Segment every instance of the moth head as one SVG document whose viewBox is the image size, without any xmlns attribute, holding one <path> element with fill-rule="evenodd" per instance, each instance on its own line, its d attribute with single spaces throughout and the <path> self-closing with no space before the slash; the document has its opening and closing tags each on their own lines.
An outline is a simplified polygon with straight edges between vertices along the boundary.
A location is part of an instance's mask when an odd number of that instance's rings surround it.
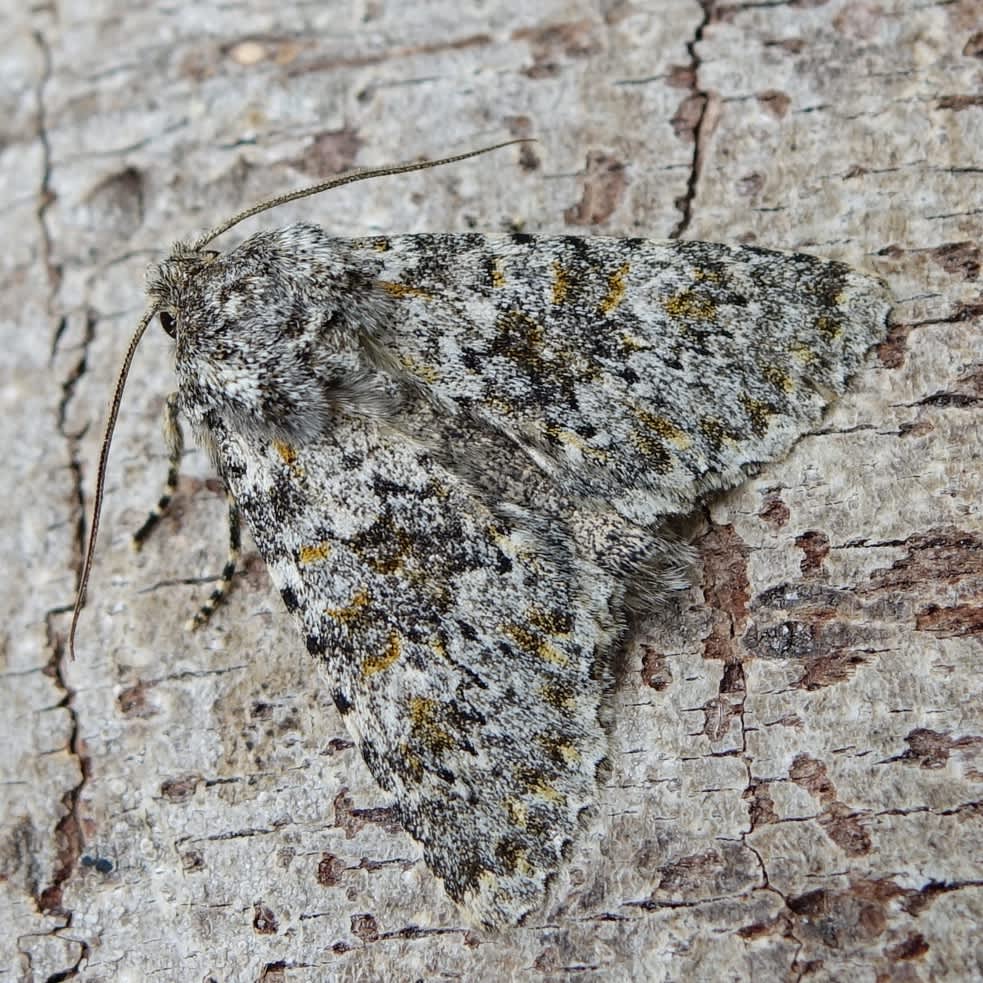
<svg viewBox="0 0 983 983">
<path fill-rule="evenodd" d="M 199 257 L 179 249 L 154 270 L 148 290 L 162 327 L 175 340 L 175 364 L 181 408 L 193 424 L 220 419 L 234 429 L 253 432 L 271 440 L 314 442 L 332 430 L 335 412 L 377 413 L 391 400 L 384 391 L 390 385 L 366 358 L 362 338 L 379 334 L 379 328 L 392 319 L 394 300 L 375 282 L 379 260 L 375 253 L 353 249 L 346 240 L 334 239 L 314 225 L 298 225 L 256 234 L 225 254 Z"/>
<path fill-rule="evenodd" d="M 152 275 L 148 289 L 160 326 L 171 339 L 177 340 L 179 310 L 177 302 L 181 284 L 193 276 L 198 268 L 213 261 L 219 257 L 220 253 L 214 250 L 199 250 L 179 242 L 173 248 L 168 262 L 152 269 Z M 163 277 L 164 269 L 172 269 L 171 275 Z"/>
</svg>

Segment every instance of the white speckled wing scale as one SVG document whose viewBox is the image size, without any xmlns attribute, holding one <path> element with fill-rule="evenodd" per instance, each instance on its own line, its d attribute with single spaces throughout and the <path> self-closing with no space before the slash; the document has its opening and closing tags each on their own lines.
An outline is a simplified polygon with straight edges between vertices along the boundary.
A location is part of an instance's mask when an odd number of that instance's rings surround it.
<svg viewBox="0 0 983 983">
<path fill-rule="evenodd" d="M 334 699 L 378 784 L 393 796 L 401 822 L 423 844 L 427 863 L 443 879 L 448 893 L 488 925 L 511 923 L 541 904 L 548 878 L 556 871 L 577 828 L 580 813 L 595 800 L 596 769 L 606 753 L 598 713 L 606 674 L 597 659 L 611 635 L 609 605 L 618 588 L 586 563 L 515 523 L 509 526 L 493 515 L 471 489 L 406 437 L 367 420 L 338 415 L 325 440 L 293 445 L 214 427 L 212 435 L 227 485 L 247 518 L 286 606 L 298 615 L 309 651 L 324 665 Z"/>
<path fill-rule="evenodd" d="M 891 300 L 883 282 L 840 263 L 806 255 L 715 243 L 590 237 L 427 235 L 361 241 L 361 248 L 375 254 L 380 287 L 396 300 L 397 310 L 375 337 L 381 351 L 395 357 L 387 366 L 422 388 L 447 411 L 465 414 L 510 437 L 562 488 L 604 499 L 630 520 L 648 525 L 667 515 L 685 511 L 704 493 L 738 483 L 751 465 L 781 457 L 845 385 L 872 344 L 883 338 Z"/>
</svg>

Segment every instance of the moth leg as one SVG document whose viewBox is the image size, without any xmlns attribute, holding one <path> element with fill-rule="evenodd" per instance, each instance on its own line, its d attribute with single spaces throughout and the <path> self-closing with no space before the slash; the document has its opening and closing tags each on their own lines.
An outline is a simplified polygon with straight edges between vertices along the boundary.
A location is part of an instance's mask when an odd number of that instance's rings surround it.
<svg viewBox="0 0 983 983">
<path fill-rule="evenodd" d="M 163 421 L 164 440 L 169 453 L 169 467 L 163 492 L 141 527 L 134 534 L 131 541 L 134 549 L 138 551 L 165 514 L 177 487 L 180 462 L 184 447 L 183 435 L 179 420 L 178 395 L 175 391 L 167 397 Z"/>
<path fill-rule="evenodd" d="M 144 522 L 132 537 L 133 547 L 138 551 L 166 513 L 177 487 L 180 463 L 184 447 L 184 440 L 179 418 L 178 393 L 171 393 L 166 400 L 163 424 L 165 444 L 168 450 L 168 472 L 163 492 Z M 197 629 L 207 622 L 211 615 L 229 592 L 237 566 L 241 548 L 241 522 L 239 509 L 230 496 L 228 502 L 229 552 L 218 583 L 207 600 L 186 624 L 188 630 Z"/>
<path fill-rule="evenodd" d="M 187 630 L 195 630 L 205 624 L 216 609 L 228 595 L 237 566 L 241 548 L 241 520 L 240 511 L 232 496 L 227 495 L 228 511 L 229 549 L 227 559 L 222 571 L 219 582 L 209 597 L 185 626 Z"/>
</svg>

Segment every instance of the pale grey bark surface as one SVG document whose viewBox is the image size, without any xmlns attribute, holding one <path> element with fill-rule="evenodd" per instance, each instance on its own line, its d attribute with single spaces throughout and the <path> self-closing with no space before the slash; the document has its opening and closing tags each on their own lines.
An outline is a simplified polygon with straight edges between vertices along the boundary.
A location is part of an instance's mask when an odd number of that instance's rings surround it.
<svg viewBox="0 0 983 983">
<path fill-rule="evenodd" d="M 259 4 L 6 3 L 0 25 L 0 221 L 2 225 L 2 636 L 0 640 L 0 980 L 641 979 L 961 980 L 983 973 L 981 648 L 983 633 L 981 222 L 983 215 L 983 31 L 978 2 L 808 0 L 776 5 L 600 0 Z M 629 648 L 611 736 L 613 773 L 551 907 L 501 938 L 470 930 L 422 863 L 418 846 L 393 823 L 252 552 L 229 605 L 198 635 L 181 630 L 225 553 L 222 492 L 201 455 L 189 455 L 173 514 L 139 556 L 126 543 L 157 494 L 166 464 L 158 419 L 171 382 L 167 338 L 152 332 L 137 357 L 111 459 L 102 539 L 73 664 L 64 649 L 106 404 L 129 332 L 143 308 L 143 268 L 172 243 L 256 200 L 348 167 L 455 152 L 513 136 L 535 135 L 539 143 L 437 171 L 358 186 L 263 217 L 267 228 L 304 215 L 338 233 L 506 229 L 750 241 L 837 257 L 882 273 L 898 297 L 894 330 L 832 414 L 783 461 L 711 505 L 695 526 L 703 580 Z"/>
</svg>

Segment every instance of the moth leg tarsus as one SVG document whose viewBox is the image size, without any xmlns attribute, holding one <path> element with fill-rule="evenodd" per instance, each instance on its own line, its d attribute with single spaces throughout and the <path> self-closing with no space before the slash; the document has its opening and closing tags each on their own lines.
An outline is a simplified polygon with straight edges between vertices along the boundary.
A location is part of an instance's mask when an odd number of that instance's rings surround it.
<svg viewBox="0 0 983 983">
<path fill-rule="evenodd" d="M 232 497 L 228 495 L 229 552 L 218 583 L 207 600 L 186 624 L 186 630 L 193 631 L 204 625 L 229 593 L 237 567 L 241 549 L 241 518 L 239 509 Z"/>
<path fill-rule="evenodd" d="M 164 489 L 155 506 L 139 529 L 134 534 L 131 541 L 134 549 L 138 551 L 166 513 L 177 488 L 180 464 L 184 448 L 184 439 L 179 417 L 179 397 L 177 392 L 170 394 L 166 400 L 163 419 L 163 430 L 165 443 L 168 450 L 168 471 Z M 194 630 L 205 624 L 230 591 L 238 563 L 241 547 L 241 522 L 239 509 L 230 496 L 228 502 L 229 552 L 217 585 L 209 597 L 185 626 L 187 630 Z"/>
<path fill-rule="evenodd" d="M 155 505 L 141 526 L 133 535 L 131 543 L 135 551 L 139 551 L 146 540 L 166 513 L 177 487 L 180 462 L 184 447 L 183 433 L 179 421 L 178 393 L 171 393 L 166 400 L 163 422 L 164 439 L 169 452 L 168 471 L 163 492 Z"/>
</svg>

